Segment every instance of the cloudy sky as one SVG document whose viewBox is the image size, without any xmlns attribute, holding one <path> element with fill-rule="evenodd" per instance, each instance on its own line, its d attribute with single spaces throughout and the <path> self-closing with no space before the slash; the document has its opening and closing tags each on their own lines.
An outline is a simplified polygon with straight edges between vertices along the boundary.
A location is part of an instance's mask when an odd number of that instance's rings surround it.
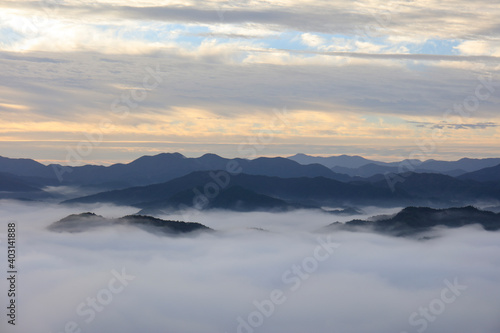
<svg viewBox="0 0 500 333">
<path fill-rule="evenodd" d="M 498 70 L 500 66 L 500 5 L 490 1 L 410 1 L 339 1 L 335 0 L 229 1 L 125 1 L 121 0 L 27 1 L 1 0 L 0 6 L 0 155 L 10 157 L 31 157 L 43 162 L 67 162 L 69 154 L 79 154 L 86 163 L 109 163 L 129 161 L 142 155 L 176 151 L 192 157 L 212 152 L 228 157 L 246 157 L 244 147 L 253 145 L 261 156 L 287 156 L 300 152 L 317 155 L 357 154 L 382 160 L 397 160 L 409 157 L 451 159 L 500 156 L 500 88 Z"/>
</svg>

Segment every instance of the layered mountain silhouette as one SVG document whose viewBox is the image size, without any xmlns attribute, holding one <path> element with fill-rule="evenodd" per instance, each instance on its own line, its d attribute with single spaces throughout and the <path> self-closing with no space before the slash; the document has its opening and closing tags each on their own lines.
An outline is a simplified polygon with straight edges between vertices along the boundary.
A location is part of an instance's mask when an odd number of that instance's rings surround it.
<svg viewBox="0 0 500 333">
<path fill-rule="evenodd" d="M 165 208 L 174 206 L 178 204 L 184 208 L 191 207 L 231 209 L 239 210 L 238 205 L 242 207 L 263 208 L 271 210 L 281 210 L 293 207 L 318 207 L 324 205 L 345 206 L 343 205 L 362 204 L 383 205 L 388 202 L 407 203 L 412 197 L 399 189 L 393 192 L 386 186 L 378 186 L 368 182 L 348 183 L 322 177 L 283 178 L 242 174 L 230 175 L 224 171 L 200 171 L 160 184 L 104 192 L 88 196 L 65 201 L 64 203 L 91 203 L 104 202 L 122 205 L 129 205 L 142 208 Z M 202 201 L 208 202 L 204 205 L 199 203 Z"/>
<path fill-rule="evenodd" d="M 354 231 L 361 230 L 365 230 L 388 234 L 396 236 L 410 236 L 425 232 L 439 226 L 454 228 L 475 224 L 481 225 L 485 230 L 492 231 L 500 230 L 500 213 L 495 213 L 488 211 L 480 210 L 471 206 L 459 208 L 435 209 L 424 207 L 407 207 L 392 217 L 384 217 L 373 220 L 354 220 L 344 223 L 336 222 L 330 225 L 325 229 L 326 231 L 345 230 Z"/>
<path fill-rule="evenodd" d="M 88 212 L 86 213 L 70 215 L 58 221 L 51 224 L 47 229 L 58 232 L 82 232 L 101 227 L 112 226 L 131 226 L 139 228 L 143 230 L 157 234 L 160 233 L 168 235 L 178 235 L 202 231 L 213 231 L 213 230 L 199 223 L 164 220 L 148 216 L 136 215 L 131 215 L 115 219 L 108 219 L 93 213 Z"/>
<path fill-rule="evenodd" d="M 385 164 L 385 163 L 367 159 L 359 156 L 355 156 L 343 155 L 326 157 L 316 156 L 312 156 L 300 153 L 295 155 L 288 157 L 290 159 L 304 165 L 311 164 L 321 164 L 329 168 L 338 167 L 342 167 L 348 169 L 354 169 L 371 163 L 378 164 Z"/>
<path fill-rule="evenodd" d="M 285 178 L 298 177 L 315 177 L 319 176 L 344 181 L 350 180 L 349 176 L 336 173 L 323 165 L 317 164 L 303 165 L 288 159 L 279 157 L 271 158 L 258 158 L 253 160 L 241 159 L 226 159 L 214 154 L 207 154 L 197 158 L 188 158 L 178 153 L 164 153 L 153 156 L 144 156 L 126 164 L 116 164 L 109 166 L 88 165 L 76 167 L 63 166 L 55 164 L 46 166 L 30 159 L 18 159 L 0 158 L 0 171 L 22 176 L 36 177 L 42 185 L 55 185 L 59 184 L 74 185 L 97 186 L 110 189 L 153 184 L 168 181 L 188 174 L 194 171 L 223 170 L 231 168 L 244 170 L 245 174 L 272 176 L 277 176 Z"/>
<path fill-rule="evenodd" d="M 391 206 L 424 205 L 438 208 L 471 204 L 479 201 L 490 202 L 493 207 L 500 201 L 500 164 L 464 173 L 457 177 L 434 172 L 395 172 L 403 168 L 393 163 L 374 162 L 360 166 L 357 170 L 371 169 L 376 174 L 369 177 L 352 177 L 334 172 L 325 166 L 317 163 L 303 165 L 288 158 L 226 159 L 214 154 L 207 154 L 197 158 L 189 158 L 177 153 L 144 156 L 127 164 L 117 164 L 106 167 L 90 165 L 79 167 L 46 166 L 33 160 L 0 158 L 0 198 L 44 200 L 53 196 L 44 190 L 46 186 L 69 185 L 80 185 L 82 191 L 96 194 L 65 201 L 65 203 L 93 203 L 104 202 L 138 207 L 145 212 L 153 212 L 159 210 L 171 210 L 194 207 L 204 209 L 228 209 L 236 211 L 253 211 L 258 210 L 285 211 L 298 208 L 349 207 L 364 205 Z M 463 159 L 453 162 L 429 160 L 420 164 L 421 168 L 445 170 L 470 170 L 496 162 L 500 159 Z M 356 156 L 343 155 L 329 158 L 329 163 L 338 163 L 337 169 L 372 161 Z M 306 155 L 295 155 L 294 158 L 304 163 L 310 158 Z M 323 161 L 318 156 L 310 161 Z M 406 162 L 417 163 L 416 159 Z"/>
<path fill-rule="evenodd" d="M 14 174 L 20 176 L 41 177 L 54 178 L 54 173 L 51 169 L 44 165 L 31 159 L 18 159 L 2 157 L 0 155 L 0 172 Z"/>
<path fill-rule="evenodd" d="M 464 158 L 457 161 L 444 161 L 428 160 L 423 162 L 416 160 L 406 160 L 388 163 L 371 160 L 358 156 L 350 156 L 346 155 L 327 157 L 317 157 L 300 154 L 287 158 L 259 158 L 251 160 L 237 158 L 233 159 L 227 159 L 214 154 L 206 154 L 198 158 L 188 158 L 178 153 L 164 153 L 153 156 L 144 156 L 126 164 L 116 164 L 109 166 L 88 165 L 76 167 L 62 166 L 57 164 L 45 165 L 30 159 L 17 159 L 0 157 L 0 173 L 6 173 L 21 177 L 29 177 L 29 181 L 35 183 L 40 186 L 68 184 L 101 186 L 107 188 L 121 188 L 133 186 L 148 185 L 168 181 L 188 174 L 194 171 L 223 170 L 230 168 L 241 169 L 242 173 L 253 175 L 274 176 L 285 178 L 310 177 L 324 177 L 346 182 L 354 180 L 350 177 L 370 177 L 378 174 L 411 172 L 426 173 L 438 173 L 457 176 L 500 165 L 500 158 L 474 159 Z"/>
<path fill-rule="evenodd" d="M 476 171 L 464 174 L 459 177 L 459 179 L 468 180 L 473 180 L 481 182 L 500 182 L 500 165 L 496 165 L 496 166 L 486 168 Z"/>
<path fill-rule="evenodd" d="M 33 182 L 27 180 L 22 177 L 7 173 L 0 173 L 0 192 L 39 192 L 43 190 L 39 187 Z"/>
<path fill-rule="evenodd" d="M 441 174 L 409 173 L 394 175 L 392 188 L 385 177 L 376 177 L 368 181 L 352 181 L 348 183 L 322 177 L 283 178 L 242 174 L 232 175 L 224 171 L 199 171 L 164 183 L 103 192 L 92 195 L 65 201 L 66 204 L 103 202 L 121 205 L 129 205 L 144 209 L 144 212 L 152 213 L 158 210 L 171 210 L 191 208 L 206 209 L 225 209 L 239 211 L 267 210 L 282 211 L 300 208 L 309 208 L 370 205 L 379 206 L 405 206 L 415 204 L 438 207 L 466 204 L 480 200 L 496 202 L 500 200 L 500 182 L 483 183 L 469 180 L 463 180 Z"/>
<path fill-rule="evenodd" d="M 255 192 L 236 185 L 220 191 L 217 195 L 212 198 L 208 197 L 193 189 L 185 190 L 175 194 L 166 200 L 159 200 L 143 203 L 135 204 L 142 208 L 139 214 L 153 214 L 166 213 L 187 208 L 206 209 L 204 210 L 215 209 L 220 209 L 241 212 L 264 211 L 282 212 L 300 208 L 310 208 L 304 205 L 289 203 L 285 201 Z"/>
<path fill-rule="evenodd" d="M 30 200 L 44 200 L 52 198 L 51 194 L 43 190 L 44 186 L 40 184 L 38 180 L 31 177 L 25 176 L 20 176 L 4 172 L 0 172 L 0 199 L 7 199 Z"/>
<path fill-rule="evenodd" d="M 409 172 L 396 175 L 391 175 L 387 176 L 394 182 L 394 188 L 403 191 L 416 200 L 431 205 L 434 203 L 444 203 L 461 205 L 470 201 L 487 200 L 500 200 L 500 183 L 496 183 L 486 184 L 474 181 L 460 179 L 445 175 L 433 173 L 417 173 Z M 373 183 L 377 185 L 384 187 L 388 185 L 387 179 L 381 179 Z"/>
<path fill-rule="evenodd" d="M 432 159 L 424 161 L 413 159 L 408 159 L 400 161 L 388 163 L 366 159 L 359 156 L 349 156 L 345 155 L 326 157 L 311 156 L 303 154 L 297 154 L 288 158 L 305 165 L 313 163 L 321 164 L 333 170 L 334 172 L 348 175 L 352 177 L 370 177 L 377 174 L 413 172 L 422 173 L 438 173 L 453 176 L 459 176 L 469 172 L 473 172 L 482 169 L 500 165 L 500 158 L 493 158 L 477 159 L 463 158 L 457 161 L 440 161 Z"/>
</svg>

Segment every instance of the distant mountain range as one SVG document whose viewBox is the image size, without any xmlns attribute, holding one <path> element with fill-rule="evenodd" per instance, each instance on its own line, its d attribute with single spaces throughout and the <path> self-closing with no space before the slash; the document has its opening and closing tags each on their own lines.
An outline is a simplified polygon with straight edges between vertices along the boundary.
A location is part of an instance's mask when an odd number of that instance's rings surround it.
<svg viewBox="0 0 500 333">
<path fill-rule="evenodd" d="M 459 179 L 468 180 L 473 180 L 481 182 L 500 182 L 500 165 L 496 165 L 498 166 L 489 167 L 462 175 L 458 177 Z"/>
<path fill-rule="evenodd" d="M 359 156 L 355 156 L 343 155 L 326 157 L 316 156 L 312 156 L 300 153 L 295 155 L 288 157 L 290 159 L 304 165 L 313 164 L 321 164 L 329 168 L 337 167 L 350 168 L 357 168 L 371 163 L 376 164 L 384 164 L 383 162 L 379 162 L 374 160 L 370 160 Z"/>
<path fill-rule="evenodd" d="M 251 160 L 237 158 L 233 159 L 226 159 L 214 154 L 206 154 L 198 158 L 188 158 L 178 153 L 163 153 L 153 156 L 144 156 L 126 164 L 116 164 L 109 166 L 88 165 L 76 167 L 71 167 L 52 164 L 47 166 L 30 159 L 15 159 L 0 157 L 0 172 L 15 175 L 27 185 L 34 187 L 65 185 L 79 185 L 99 187 L 103 189 L 114 189 L 153 184 L 168 181 L 188 174 L 195 171 L 225 170 L 229 167 L 239 169 L 243 173 L 252 175 L 273 176 L 284 178 L 311 177 L 323 177 L 345 182 L 349 182 L 355 177 L 367 178 L 378 174 L 391 173 L 400 173 L 409 171 L 423 173 L 439 173 L 454 176 L 459 176 L 482 169 L 500 165 L 500 158 L 476 159 L 470 159 L 464 158 L 454 162 L 430 160 L 422 162 L 415 160 L 408 160 L 388 163 L 370 160 L 357 156 L 349 156 L 345 155 L 328 157 L 317 157 L 300 154 L 287 158 L 278 157 L 272 158 L 259 158 Z M 470 179 L 465 175 L 463 179 Z"/>
<path fill-rule="evenodd" d="M 92 186 L 100 186 L 104 188 L 123 188 L 132 186 L 149 185 L 174 179 L 188 174 L 195 171 L 225 170 L 229 167 L 240 169 L 242 173 L 253 175 L 274 176 L 285 178 L 310 177 L 323 177 L 346 182 L 351 181 L 353 177 L 370 177 L 378 174 L 391 173 L 413 172 L 438 173 L 457 176 L 487 168 L 500 165 L 500 158 L 474 159 L 464 158 L 454 162 L 430 160 L 422 162 L 415 160 L 408 160 L 388 163 L 371 160 L 358 156 L 350 156 L 346 155 L 327 157 L 317 157 L 300 154 L 287 158 L 278 157 L 272 158 L 259 158 L 251 160 L 237 158 L 233 159 L 227 159 L 214 154 L 206 154 L 198 158 L 188 158 L 178 153 L 163 153 L 153 156 L 144 156 L 126 164 L 116 164 L 109 166 L 88 165 L 76 167 L 61 166 L 57 164 L 45 165 L 30 159 L 15 159 L 0 157 L 0 173 L 6 173 L 22 177 L 24 181 L 39 186 L 69 184 Z"/>
<path fill-rule="evenodd" d="M 350 207 L 363 205 L 394 206 L 424 205 L 434 207 L 445 207 L 472 204 L 479 201 L 491 203 L 495 207 L 500 201 L 500 159 L 463 159 L 453 162 L 430 160 L 420 163 L 421 171 L 407 172 L 397 164 L 371 161 L 358 156 L 340 156 L 325 158 L 296 154 L 293 158 L 303 163 L 320 161 L 339 164 L 333 169 L 356 166 L 358 171 L 374 175 L 363 177 L 336 173 L 324 165 L 316 163 L 304 165 L 287 158 L 228 159 L 212 154 L 207 154 L 197 158 L 189 158 L 177 153 L 168 153 L 152 156 L 144 156 L 127 164 L 117 164 L 106 167 L 89 165 L 79 167 L 47 166 L 32 160 L 0 158 L 0 198 L 42 200 L 67 198 L 52 189 L 48 192 L 46 185 L 57 189 L 59 185 L 82 186 L 81 197 L 74 196 L 66 204 L 104 202 L 138 207 L 145 213 L 183 209 L 193 207 L 203 209 L 227 209 L 237 211 L 284 211 L 301 208 L 340 207 Z M 474 170 L 455 176 L 446 175 L 458 170 Z M 96 194 L 83 196 L 83 191 Z M 57 180 L 58 176 L 62 176 L 62 181 Z M 396 179 L 392 184 L 388 179 Z"/>
<path fill-rule="evenodd" d="M 500 158 L 493 158 L 477 159 L 463 158 L 457 161 L 440 161 L 431 159 L 424 161 L 413 159 L 408 159 L 396 162 L 389 162 L 389 163 L 366 159 L 359 156 L 351 156 L 345 155 L 326 157 L 311 156 L 303 154 L 297 154 L 288 158 L 304 165 L 313 164 L 321 164 L 329 168 L 334 172 L 348 175 L 352 177 L 370 177 L 377 174 L 392 173 L 412 172 L 425 173 L 439 173 L 454 176 L 458 176 L 485 168 L 500 165 Z"/>
<path fill-rule="evenodd" d="M 214 154 L 206 154 L 198 158 L 188 158 L 178 153 L 164 153 L 153 156 L 144 156 L 127 164 L 116 164 L 109 166 L 88 165 L 76 167 L 70 167 L 53 164 L 46 166 L 30 159 L 13 159 L 0 157 L 0 172 L 9 173 L 19 176 L 31 177 L 31 181 L 44 185 L 80 185 L 100 187 L 106 189 L 126 188 L 132 186 L 148 185 L 168 181 L 188 174 L 195 171 L 224 170 L 231 168 L 253 175 L 278 176 L 283 178 L 300 177 L 315 177 L 320 176 L 347 182 L 351 177 L 336 173 L 323 165 L 317 164 L 303 165 L 288 159 L 279 157 L 273 158 L 258 158 L 253 160 L 241 159 L 226 159 Z"/>
<path fill-rule="evenodd" d="M 219 175 L 228 174 L 223 171 L 210 172 L 206 171 L 200 171 L 163 183 L 152 185 L 105 192 L 66 201 L 65 204 L 106 202 L 121 205 L 129 205 L 146 209 L 169 209 L 194 207 L 206 209 L 210 208 L 244 210 L 284 210 L 302 207 L 319 207 L 323 205 L 339 206 L 356 204 L 373 205 L 383 205 L 388 202 L 400 204 L 409 203 L 412 198 L 403 191 L 397 190 L 393 192 L 384 184 L 373 184 L 369 182 L 346 183 L 323 177 L 284 178 L 242 174 L 235 175 L 225 178 Z M 229 179 L 224 186 L 218 186 L 216 174 L 222 179 Z M 238 209 L 238 201 L 241 206 L 246 208 Z"/>
<path fill-rule="evenodd" d="M 340 207 L 364 206 L 368 205 L 381 206 L 389 206 L 428 205 L 436 207 L 444 207 L 452 205 L 464 205 L 478 200 L 496 202 L 500 201 L 500 182 L 483 183 L 469 180 L 463 180 L 440 174 L 430 174 L 408 173 L 398 175 L 402 180 L 391 189 L 385 178 L 368 181 L 343 182 L 323 177 L 284 178 L 241 174 L 231 176 L 223 171 L 199 171 L 164 183 L 103 192 L 66 201 L 65 204 L 89 203 L 108 203 L 133 206 L 143 209 L 142 213 L 151 214 L 160 211 L 165 212 L 188 208 L 209 209 L 223 209 L 239 211 L 254 211 L 259 210 L 282 211 L 301 208 Z"/>
<path fill-rule="evenodd" d="M 459 208 L 435 209 L 424 207 L 408 207 L 402 210 L 393 217 L 384 217 L 374 220 L 354 220 L 344 223 L 336 222 L 323 229 L 324 231 L 347 230 L 352 231 L 365 230 L 388 234 L 396 236 L 411 236 L 425 232 L 439 226 L 454 228 L 475 224 L 481 225 L 485 230 L 492 231 L 500 230 L 500 214 L 481 210 L 471 206 Z"/>
<path fill-rule="evenodd" d="M 31 200 L 43 200 L 47 199 L 52 198 L 52 195 L 41 188 L 45 187 L 33 178 L 25 176 L 20 176 L 4 172 L 0 172 L 0 199 L 8 199 Z"/>
<path fill-rule="evenodd" d="M 282 212 L 300 208 L 309 208 L 303 205 L 290 203 L 283 200 L 256 192 L 236 185 L 220 191 L 218 195 L 211 199 L 207 196 L 201 197 L 196 197 L 202 190 L 202 186 L 199 187 L 200 192 L 195 192 L 193 188 L 179 192 L 165 199 L 160 199 L 156 198 L 152 201 L 132 204 L 143 209 L 138 214 L 157 214 L 180 210 L 187 208 L 192 208 L 208 210 L 211 209 L 220 209 L 241 212 L 264 211 Z"/>
<path fill-rule="evenodd" d="M 2 172 L 0 175 L 0 192 L 38 192 L 42 191 L 40 187 L 33 183 L 27 180 L 23 177 L 7 173 Z"/>
</svg>

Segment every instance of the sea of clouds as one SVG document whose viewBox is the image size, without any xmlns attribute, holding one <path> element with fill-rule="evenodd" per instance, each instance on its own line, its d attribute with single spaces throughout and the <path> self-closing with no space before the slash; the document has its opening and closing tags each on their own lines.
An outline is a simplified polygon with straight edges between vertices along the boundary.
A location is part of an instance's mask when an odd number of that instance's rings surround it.
<svg viewBox="0 0 500 333">
<path fill-rule="evenodd" d="M 0 232 L 0 270 L 7 276 L 7 223 L 14 221 L 17 227 L 17 315 L 15 327 L 7 323 L 7 282 L 5 277 L 0 285 L 2 307 L 0 323 L 1 332 L 44 333 L 77 332 L 100 333 L 118 332 L 179 333 L 267 333 L 334 333 L 469 332 L 500 333 L 500 232 L 486 232 L 475 226 L 450 230 L 435 230 L 435 238 L 424 241 L 360 232 L 319 233 L 315 231 L 335 221 L 344 221 L 351 218 L 304 210 L 286 213 L 266 213 L 198 212 L 160 217 L 177 220 L 187 217 L 217 230 L 217 232 L 184 237 L 158 236 L 133 227 L 118 226 L 71 234 L 50 232 L 45 227 L 70 214 L 91 211 L 106 217 L 119 217 L 138 212 L 135 208 L 104 205 L 75 207 L 4 200 L 0 202 L 2 221 Z M 397 212 L 367 207 L 362 217 Z"/>
</svg>

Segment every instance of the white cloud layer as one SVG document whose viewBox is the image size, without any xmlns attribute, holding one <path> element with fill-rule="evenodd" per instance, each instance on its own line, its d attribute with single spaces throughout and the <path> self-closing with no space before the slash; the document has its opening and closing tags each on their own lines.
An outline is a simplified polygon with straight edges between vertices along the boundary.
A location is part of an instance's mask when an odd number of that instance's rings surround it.
<svg viewBox="0 0 500 333">
<path fill-rule="evenodd" d="M 47 205 L 32 205 L 2 201 L 0 209 L 5 220 L 15 220 L 18 226 L 19 270 L 18 324 L 14 330 L 2 323 L 2 332 L 63 332 L 67 323 L 78 326 L 82 332 L 193 332 L 200 333 L 239 332 L 250 332 L 241 321 L 257 323 L 260 317 L 256 312 L 271 313 L 269 317 L 262 315 L 261 326 L 249 328 L 256 332 L 334 332 L 359 333 L 416 332 L 425 326 L 425 332 L 454 333 L 458 331 L 496 333 L 500 328 L 497 310 L 500 306 L 500 262 L 498 258 L 500 238 L 498 233 L 485 232 L 473 227 L 441 232 L 440 238 L 423 242 L 364 233 L 334 233 L 329 241 L 341 245 L 330 252 L 318 250 L 318 235 L 307 232 L 321 224 L 334 221 L 335 217 L 312 214 L 233 214 L 211 213 L 199 216 L 198 221 L 218 228 L 222 232 L 205 236 L 178 238 L 159 237 L 134 229 L 110 229 L 74 234 L 49 233 L 44 227 L 75 210 Z M 95 212 L 111 217 L 132 213 L 128 208 L 101 206 Z M 247 229 L 248 226 L 266 226 L 270 232 Z M 271 312 L 270 298 L 280 300 Z M 1 249 L 5 247 L 5 233 L 0 233 Z M 96 311 L 88 302 L 96 299 Z M 323 258 L 314 264 L 315 253 Z M 301 268 L 301 274 L 292 270 L 295 265 Z M 117 274 L 125 281 L 118 283 Z M 304 267 L 312 273 L 305 274 Z M 427 315 L 420 314 L 426 309 Z"/>
</svg>

